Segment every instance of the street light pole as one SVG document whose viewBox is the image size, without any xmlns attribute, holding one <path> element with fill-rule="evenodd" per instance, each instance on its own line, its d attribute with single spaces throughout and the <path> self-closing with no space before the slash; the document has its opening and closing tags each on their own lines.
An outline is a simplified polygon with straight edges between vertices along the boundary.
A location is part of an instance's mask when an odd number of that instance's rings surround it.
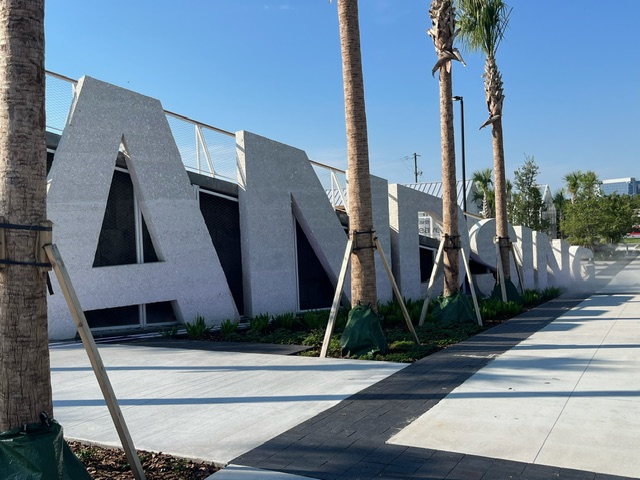
<svg viewBox="0 0 640 480">
<path fill-rule="evenodd" d="M 461 135 L 462 157 L 462 173 L 463 195 L 463 211 L 466 215 L 467 210 L 467 206 L 466 202 L 467 198 L 466 181 L 466 171 L 465 148 L 465 142 L 464 119 L 464 104 L 462 96 L 453 96 L 452 100 L 456 101 L 460 101 L 461 113 Z"/>
</svg>

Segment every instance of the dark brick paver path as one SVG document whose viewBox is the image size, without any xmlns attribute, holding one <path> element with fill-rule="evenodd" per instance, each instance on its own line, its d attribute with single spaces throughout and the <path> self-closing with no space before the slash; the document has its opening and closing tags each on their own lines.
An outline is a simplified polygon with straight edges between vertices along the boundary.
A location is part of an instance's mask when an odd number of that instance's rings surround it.
<svg viewBox="0 0 640 480">
<path fill-rule="evenodd" d="M 423 359 L 339 403 L 335 406 L 265 443 L 261 446 L 235 459 L 230 463 L 328 480 L 410 479 L 449 480 L 496 480 L 500 479 L 537 480 L 557 479 L 570 480 L 607 480 L 627 478 L 589 472 L 482 457 L 450 452 L 385 444 L 389 438 L 434 406 L 451 391 L 494 358 L 508 350 L 587 298 L 589 294 L 565 295 L 474 337 Z M 618 263 L 607 269 L 610 275 L 626 265 Z"/>
</svg>

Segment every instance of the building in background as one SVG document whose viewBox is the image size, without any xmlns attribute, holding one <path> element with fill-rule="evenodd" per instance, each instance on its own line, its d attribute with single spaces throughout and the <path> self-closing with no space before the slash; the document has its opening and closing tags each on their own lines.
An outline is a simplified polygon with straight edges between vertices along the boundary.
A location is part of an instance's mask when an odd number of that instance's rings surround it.
<svg viewBox="0 0 640 480">
<path fill-rule="evenodd" d="M 622 195 L 628 195 L 632 196 L 640 193 L 640 182 L 633 177 L 625 177 L 627 178 L 607 179 L 603 180 L 601 187 L 604 194 L 609 195 L 615 193 Z"/>
</svg>

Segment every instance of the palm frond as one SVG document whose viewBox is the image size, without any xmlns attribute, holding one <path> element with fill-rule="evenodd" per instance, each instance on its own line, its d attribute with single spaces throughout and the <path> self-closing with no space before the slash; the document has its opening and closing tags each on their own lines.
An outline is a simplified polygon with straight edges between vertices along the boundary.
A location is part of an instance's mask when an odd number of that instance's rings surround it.
<svg viewBox="0 0 640 480">
<path fill-rule="evenodd" d="M 457 24 L 460 30 L 460 38 L 465 49 L 472 51 L 482 50 L 487 56 L 495 56 L 496 52 L 508 26 L 509 17 L 512 9 L 502 0 L 456 0 L 459 13 Z"/>
</svg>

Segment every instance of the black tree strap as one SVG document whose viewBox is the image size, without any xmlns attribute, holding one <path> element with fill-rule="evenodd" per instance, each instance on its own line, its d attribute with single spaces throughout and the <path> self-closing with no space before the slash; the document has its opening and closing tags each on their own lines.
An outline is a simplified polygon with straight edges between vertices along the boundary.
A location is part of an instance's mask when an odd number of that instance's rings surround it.
<svg viewBox="0 0 640 480">
<path fill-rule="evenodd" d="M 43 226 L 35 225 L 22 225 L 6 223 L 0 223 L 0 228 L 3 228 L 15 230 L 21 230 L 44 231 L 52 231 L 52 227 Z"/>
<path fill-rule="evenodd" d="M 497 237 L 498 239 L 498 243 L 501 248 L 505 248 L 510 246 L 511 244 L 510 237 L 506 236 L 508 237 Z"/>
<path fill-rule="evenodd" d="M 23 265 L 34 266 L 38 267 L 47 268 L 52 266 L 51 263 L 45 262 L 46 263 L 40 262 L 26 262 L 4 259 L 0 259 L 0 264 L 13 265 Z"/>
<path fill-rule="evenodd" d="M 353 251 L 359 250 L 366 249 L 375 249 L 375 243 L 374 238 L 375 230 L 371 229 L 365 230 L 359 231 L 355 230 L 351 231 L 354 242 Z M 358 241 L 359 236 L 363 235 L 367 235 L 371 239 L 371 243 L 363 245 Z"/>
<path fill-rule="evenodd" d="M 454 236 L 446 234 L 445 233 L 444 238 L 445 238 L 444 249 L 459 249 L 461 248 L 460 243 L 460 236 L 458 235 Z"/>
<path fill-rule="evenodd" d="M 52 226 L 28 225 L 23 225 L 7 223 L 0 223 L 0 229 L 21 230 L 26 230 L 38 232 L 41 231 L 52 231 Z M 26 262 L 7 259 L 0 259 L 0 264 L 9 265 L 23 265 L 40 267 L 45 268 L 50 268 L 52 267 L 51 263 L 47 262 Z"/>
</svg>

